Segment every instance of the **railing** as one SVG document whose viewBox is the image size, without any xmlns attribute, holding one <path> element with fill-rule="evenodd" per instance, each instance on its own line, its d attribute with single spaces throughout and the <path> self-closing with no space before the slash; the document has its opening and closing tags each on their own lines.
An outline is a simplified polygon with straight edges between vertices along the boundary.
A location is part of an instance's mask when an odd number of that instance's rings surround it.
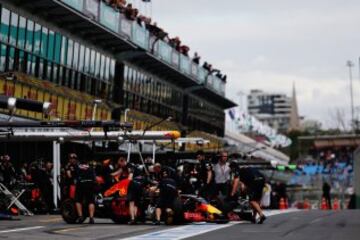
<svg viewBox="0 0 360 240">
<path fill-rule="evenodd" d="M 222 80 L 215 76 L 208 76 L 208 71 L 194 62 L 188 57 L 180 53 L 166 42 L 161 40 L 153 44 L 155 40 L 154 37 L 150 37 L 150 33 L 145 27 L 141 26 L 135 21 L 130 21 L 122 14 L 107 4 L 100 0 L 61 0 L 66 4 L 79 12 L 96 21 L 111 31 L 121 36 L 126 38 L 147 51 L 152 51 L 154 55 L 163 61 L 179 70 L 179 71 L 193 79 L 200 84 L 205 84 L 207 88 L 208 88 L 220 95 L 225 96 L 225 84 Z"/>
</svg>

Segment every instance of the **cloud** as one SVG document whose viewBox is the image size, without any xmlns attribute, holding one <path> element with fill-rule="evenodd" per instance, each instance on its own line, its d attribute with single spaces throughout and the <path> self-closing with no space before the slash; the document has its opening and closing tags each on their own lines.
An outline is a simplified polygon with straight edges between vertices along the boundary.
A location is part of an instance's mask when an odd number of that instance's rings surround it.
<svg viewBox="0 0 360 240">
<path fill-rule="evenodd" d="M 178 35 L 191 49 L 199 52 L 203 60 L 208 61 L 228 75 L 227 95 L 234 98 L 239 91 L 246 92 L 254 88 L 277 92 L 291 93 L 292 83 L 296 82 L 300 113 L 308 118 L 320 120 L 327 126 L 329 115 L 329 109 L 336 107 L 344 109 L 349 113 L 349 85 L 347 69 L 345 65 L 346 60 L 358 58 L 359 50 L 360 34 L 357 30 L 360 20 L 360 2 L 355 0 L 342 1 L 338 0 L 306 0 L 300 1 L 278 0 L 267 1 L 261 0 L 229 0 L 225 1 L 193 0 L 172 1 L 166 0 L 153 1 L 154 19 L 169 32 L 171 36 Z M 355 74 L 354 84 L 355 106 L 360 105 L 360 82 Z"/>
</svg>

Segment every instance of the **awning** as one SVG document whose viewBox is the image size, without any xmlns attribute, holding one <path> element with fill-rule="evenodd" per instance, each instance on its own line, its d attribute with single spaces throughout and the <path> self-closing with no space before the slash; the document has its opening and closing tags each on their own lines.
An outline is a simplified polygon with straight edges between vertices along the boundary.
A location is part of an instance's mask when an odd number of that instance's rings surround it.
<svg viewBox="0 0 360 240">
<path fill-rule="evenodd" d="M 251 153 L 252 156 L 256 158 L 262 159 L 265 161 L 269 162 L 273 165 L 283 165 L 287 166 L 290 160 L 288 156 L 277 150 L 273 148 L 269 147 L 262 143 L 256 141 L 250 138 L 243 134 L 230 132 L 225 130 L 225 140 L 230 146 L 232 151 L 235 151 L 243 153 Z"/>
<path fill-rule="evenodd" d="M 332 140 L 315 140 L 314 143 L 315 147 L 317 148 L 321 148 L 338 147 L 352 147 L 359 146 L 360 144 L 360 139 L 334 139 Z"/>
<path fill-rule="evenodd" d="M 313 144 L 315 148 L 319 149 L 323 148 L 344 147 L 355 147 L 360 146 L 360 136 L 351 134 L 345 134 L 341 135 L 332 135 L 312 136 L 303 136 L 299 137 L 299 141 L 302 142 L 306 142 L 310 144 Z"/>
</svg>

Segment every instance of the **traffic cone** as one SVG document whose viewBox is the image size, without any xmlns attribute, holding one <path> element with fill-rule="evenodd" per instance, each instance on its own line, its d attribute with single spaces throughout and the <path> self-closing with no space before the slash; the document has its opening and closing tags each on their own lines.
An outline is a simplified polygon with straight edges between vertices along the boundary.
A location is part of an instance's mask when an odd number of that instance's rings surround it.
<svg viewBox="0 0 360 240">
<path fill-rule="evenodd" d="M 286 199 L 284 200 L 285 204 L 285 209 L 288 209 L 288 199 Z"/>
<path fill-rule="evenodd" d="M 340 210 L 340 204 L 338 199 L 336 197 L 333 202 L 333 210 Z"/>
<path fill-rule="evenodd" d="M 303 205 L 303 209 L 311 209 L 311 206 L 308 199 L 305 199 Z"/>
<path fill-rule="evenodd" d="M 321 206 L 321 210 L 328 210 L 328 206 L 326 201 L 325 198 L 322 198 Z"/>
<path fill-rule="evenodd" d="M 285 210 L 286 208 L 285 202 L 284 198 L 281 198 L 279 204 L 279 209 L 281 210 Z"/>
</svg>

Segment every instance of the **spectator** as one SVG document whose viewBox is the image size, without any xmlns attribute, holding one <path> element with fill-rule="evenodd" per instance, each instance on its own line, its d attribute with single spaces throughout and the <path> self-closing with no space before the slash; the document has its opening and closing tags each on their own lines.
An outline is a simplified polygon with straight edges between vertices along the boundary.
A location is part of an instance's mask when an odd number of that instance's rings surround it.
<svg viewBox="0 0 360 240">
<path fill-rule="evenodd" d="M 223 74 L 222 76 L 221 72 L 217 72 L 216 74 L 216 78 L 217 76 L 220 80 L 221 79 L 223 78 Z"/>
<path fill-rule="evenodd" d="M 187 46 L 185 45 L 181 45 L 183 46 L 180 46 L 179 51 L 180 53 L 186 56 L 188 56 L 188 54 L 190 50 L 191 49 Z"/>
<path fill-rule="evenodd" d="M 203 67 L 205 69 L 209 71 L 210 73 L 212 70 L 212 65 L 206 62 L 204 62 Z"/>
<path fill-rule="evenodd" d="M 126 5 L 126 0 L 106 0 L 104 1 L 113 7 L 113 8 L 118 9 L 121 11 L 123 11 Z"/>
<path fill-rule="evenodd" d="M 135 21 L 133 20 L 136 20 L 138 13 L 138 9 L 134 8 L 133 8 L 131 3 L 130 3 L 126 6 L 125 11 L 126 12 L 124 12 L 127 19 Z"/>
<path fill-rule="evenodd" d="M 148 22 L 147 24 L 146 22 L 146 27 L 150 32 L 151 34 L 160 39 L 163 40 L 168 36 L 168 32 L 167 34 L 163 29 L 158 27 L 156 22 L 155 21 L 152 25 L 151 22 L 151 18 L 149 23 L 149 19 Z"/>
<path fill-rule="evenodd" d="M 176 49 L 176 50 L 180 52 L 180 50 L 181 42 L 179 37 L 176 37 L 169 40 L 170 47 L 171 46 Z"/>
<path fill-rule="evenodd" d="M 193 57 L 192 61 L 197 64 L 200 64 L 200 61 L 201 57 L 197 54 L 199 53 L 195 52 Z"/>
</svg>

